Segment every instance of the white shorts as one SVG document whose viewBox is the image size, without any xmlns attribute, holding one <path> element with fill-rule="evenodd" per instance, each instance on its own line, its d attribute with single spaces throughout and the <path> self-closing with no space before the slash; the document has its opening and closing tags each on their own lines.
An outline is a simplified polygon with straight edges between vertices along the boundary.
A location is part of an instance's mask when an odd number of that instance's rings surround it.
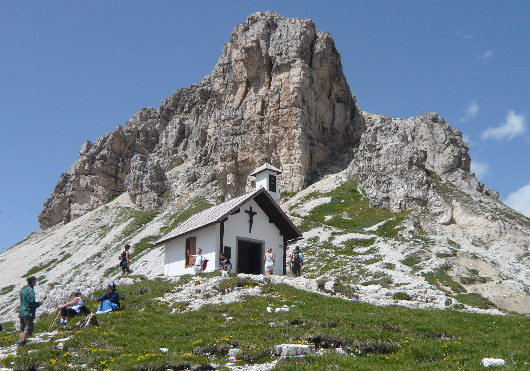
<svg viewBox="0 0 530 371">
<path fill-rule="evenodd" d="M 269 262 L 265 263 L 265 270 L 273 271 L 274 270 L 274 266 L 275 266 L 274 262 Z"/>
</svg>

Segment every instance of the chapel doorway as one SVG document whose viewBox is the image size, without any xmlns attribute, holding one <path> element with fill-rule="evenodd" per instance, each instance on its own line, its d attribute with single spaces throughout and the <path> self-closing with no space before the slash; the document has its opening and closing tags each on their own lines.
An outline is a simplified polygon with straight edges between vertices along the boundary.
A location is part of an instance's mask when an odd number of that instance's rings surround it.
<svg viewBox="0 0 530 371">
<path fill-rule="evenodd" d="M 238 239 L 237 242 L 237 273 L 258 274 L 262 274 L 263 245 L 262 243 L 253 241 Z"/>
</svg>

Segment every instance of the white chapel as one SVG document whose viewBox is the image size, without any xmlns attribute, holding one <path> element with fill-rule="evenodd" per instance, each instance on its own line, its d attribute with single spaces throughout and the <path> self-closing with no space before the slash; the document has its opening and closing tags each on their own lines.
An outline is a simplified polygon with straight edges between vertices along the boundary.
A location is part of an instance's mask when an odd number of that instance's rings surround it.
<svg viewBox="0 0 530 371">
<path fill-rule="evenodd" d="M 278 177 L 282 171 L 266 163 L 249 174 L 256 177 L 256 189 L 252 192 L 232 199 L 191 216 L 166 235 L 156 242 L 156 245 L 163 245 L 165 249 L 164 276 L 175 276 L 194 273 L 192 257 L 200 247 L 208 262 L 205 272 L 210 272 L 219 268 L 221 252 L 232 261 L 232 273 L 264 274 L 263 256 L 270 246 L 276 257 L 274 274 L 286 274 L 286 252 L 288 244 L 301 238 L 301 233 L 279 206 L 279 198 Z"/>
</svg>

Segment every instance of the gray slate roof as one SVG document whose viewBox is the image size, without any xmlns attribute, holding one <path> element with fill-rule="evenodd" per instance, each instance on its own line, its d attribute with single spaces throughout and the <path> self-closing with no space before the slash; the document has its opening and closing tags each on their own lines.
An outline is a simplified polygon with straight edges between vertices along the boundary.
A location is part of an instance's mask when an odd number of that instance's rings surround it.
<svg viewBox="0 0 530 371">
<path fill-rule="evenodd" d="M 243 203 L 248 199 L 249 199 L 260 190 L 257 190 L 247 194 L 227 201 L 223 203 L 205 210 L 193 215 L 189 218 L 180 224 L 174 229 L 155 243 L 158 244 L 177 237 L 187 233 L 204 227 L 214 223 L 220 221 L 226 217 L 226 215 L 238 208 Z"/>
<path fill-rule="evenodd" d="M 168 241 L 188 233 L 205 227 L 223 220 L 249 200 L 257 197 L 261 202 L 264 198 L 270 204 L 269 213 L 273 213 L 278 217 L 284 220 L 287 224 L 284 228 L 288 228 L 290 236 L 301 238 L 302 235 L 279 206 L 272 198 L 264 188 L 261 188 L 245 195 L 232 199 L 213 207 L 195 214 L 180 224 L 174 229 L 155 243 L 157 245 Z"/>
</svg>

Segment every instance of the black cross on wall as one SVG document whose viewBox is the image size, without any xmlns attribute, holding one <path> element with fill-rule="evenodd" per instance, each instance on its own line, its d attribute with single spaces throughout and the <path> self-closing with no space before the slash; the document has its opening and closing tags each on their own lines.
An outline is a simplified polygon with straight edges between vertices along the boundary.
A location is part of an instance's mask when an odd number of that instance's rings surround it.
<svg viewBox="0 0 530 371">
<path fill-rule="evenodd" d="M 249 210 L 245 210 L 245 212 L 249 214 L 249 233 L 251 233 L 253 222 L 253 217 L 258 214 L 252 210 L 252 206 L 251 205 Z"/>
</svg>

